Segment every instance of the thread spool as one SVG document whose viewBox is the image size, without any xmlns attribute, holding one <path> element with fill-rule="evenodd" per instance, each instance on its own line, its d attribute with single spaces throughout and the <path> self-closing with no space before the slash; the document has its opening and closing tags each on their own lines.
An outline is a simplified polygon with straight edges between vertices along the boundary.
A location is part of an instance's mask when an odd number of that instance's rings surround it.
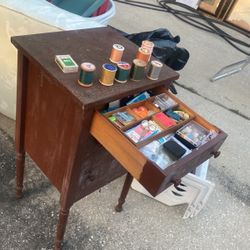
<svg viewBox="0 0 250 250">
<path fill-rule="evenodd" d="M 154 61 L 151 61 L 149 69 L 147 76 L 149 79 L 154 80 L 158 80 L 160 74 L 161 68 L 162 70 L 163 65 L 162 63 L 156 60 L 152 60 Z"/>
<path fill-rule="evenodd" d="M 118 44 L 113 44 L 113 46 L 110 57 L 110 61 L 114 63 L 117 63 L 121 61 L 124 50 L 124 47 L 122 45 Z"/>
<path fill-rule="evenodd" d="M 147 63 L 148 63 L 150 56 L 151 55 L 149 50 L 145 48 L 141 48 L 141 46 L 138 50 L 137 54 L 136 55 L 136 59 L 139 59 Z"/>
<path fill-rule="evenodd" d="M 133 62 L 130 77 L 131 75 L 131 80 L 136 81 L 140 81 L 143 77 L 145 73 L 145 68 L 147 64 L 145 61 L 138 59 L 134 59 Z"/>
<path fill-rule="evenodd" d="M 150 54 L 149 59 L 149 61 L 153 52 L 154 44 L 154 43 L 148 40 L 144 40 L 143 42 L 142 40 L 141 48 L 145 48 L 149 50 Z"/>
<path fill-rule="evenodd" d="M 102 85 L 107 86 L 112 86 L 114 81 L 115 76 L 117 69 L 117 67 L 111 64 L 106 63 L 102 65 L 102 72 L 101 77 L 99 81 Z"/>
<path fill-rule="evenodd" d="M 80 70 L 80 76 L 78 80 L 79 85 L 83 86 L 84 87 L 89 87 L 93 85 L 94 73 L 96 69 L 95 65 L 91 63 L 87 62 L 85 62 L 80 65 L 81 72 Z"/>
<path fill-rule="evenodd" d="M 131 69 L 131 65 L 129 63 L 125 62 L 120 62 L 118 63 L 117 64 L 117 70 L 115 78 L 115 81 L 119 83 L 126 83 L 129 77 L 130 69 Z"/>
</svg>

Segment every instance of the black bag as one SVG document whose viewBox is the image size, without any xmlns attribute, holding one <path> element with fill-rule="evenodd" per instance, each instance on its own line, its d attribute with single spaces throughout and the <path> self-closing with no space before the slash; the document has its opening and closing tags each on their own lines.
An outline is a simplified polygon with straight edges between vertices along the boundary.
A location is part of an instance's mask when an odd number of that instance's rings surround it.
<svg viewBox="0 0 250 250">
<path fill-rule="evenodd" d="M 127 38 L 139 46 L 141 46 L 141 42 L 144 40 L 148 40 L 153 42 L 154 44 L 153 56 L 154 56 L 162 62 L 169 66 L 170 67 L 175 70 L 180 70 L 184 67 L 187 62 L 189 58 L 189 53 L 185 48 L 181 48 L 177 47 L 177 45 L 180 41 L 180 37 L 178 36 L 173 37 L 171 33 L 166 29 L 161 28 L 156 30 L 134 34 L 129 34 L 123 33 L 126 38 Z"/>
</svg>

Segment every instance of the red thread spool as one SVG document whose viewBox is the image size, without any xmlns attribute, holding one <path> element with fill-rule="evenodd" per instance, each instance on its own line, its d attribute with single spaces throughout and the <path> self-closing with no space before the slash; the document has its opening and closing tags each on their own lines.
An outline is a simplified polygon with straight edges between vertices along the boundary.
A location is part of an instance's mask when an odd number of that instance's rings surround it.
<svg viewBox="0 0 250 250">
<path fill-rule="evenodd" d="M 114 44 L 112 49 L 110 57 L 110 61 L 114 63 L 117 63 L 121 61 L 124 49 L 124 47 L 122 45 L 118 44 Z"/>
<path fill-rule="evenodd" d="M 149 50 L 145 48 L 141 48 L 141 46 L 138 50 L 137 54 L 136 55 L 136 59 L 139 59 L 147 63 L 148 63 L 149 60 L 151 55 Z"/>
</svg>

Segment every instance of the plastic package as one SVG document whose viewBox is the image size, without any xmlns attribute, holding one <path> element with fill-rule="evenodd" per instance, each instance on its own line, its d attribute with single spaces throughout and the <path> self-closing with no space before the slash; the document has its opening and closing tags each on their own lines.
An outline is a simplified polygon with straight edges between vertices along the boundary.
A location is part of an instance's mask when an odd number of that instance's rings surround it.
<svg viewBox="0 0 250 250">
<path fill-rule="evenodd" d="M 157 95 L 154 100 L 153 103 L 156 107 L 162 109 L 160 110 L 164 111 L 168 109 L 172 108 L 178 104 L 173 100 L 173 99 L 169 97 L 166 94 L 162 93 L 164 94 Z"/>
<path fill-rule="evenodd" d="M 138 143 L 158 133 L 162 130 L 160 126 L 158 126 L 158 124 L 151 120 L 143 120 L 141 123 L 134 127 L 130 129 L 125 132 L 125 135 L 129 137 L 133 142 Z"/>
<path fill-rule="evenodd" d="M 214 138 L 217 133 L 214 131 L 212 131 L 208 130 L 197 123 L 193 121 L 190 122 L 178 130 L 177 129 L 176 136 L 177 138 L 182 141 L 185 145 L 191 149 L 194 148 L 198 147 L 202 145 L 213 138 Z"/>
<path fill-rule="evenodd" d="M 150 97 L 149 93 L 145 91 L 146 92 L 141 93 L 138 95 L 137 95 L 132 99 L 126 103 L 126 105 L 130 105 L 130 104 L 138 102 L 146 99 Z"/>
<path fill-rule="evenodd" d="M 173 134 L 170 134 L 169 136 L 163 137 L 158 140 L 155 140 L 140 149 L 140 150 L 147 158 L 154 162 L 163 170 L 165 169 L 173 163 L 175 162 L 171 156 L 172 155 L 167 154 L 163 146 L 164 143 L 170 140 L 173 140 L 181 146 L 186 150 L 186 153 L 181 157 L 183 157 L 192 152 L 179 141 L 175 138 Z"/>
</svg>

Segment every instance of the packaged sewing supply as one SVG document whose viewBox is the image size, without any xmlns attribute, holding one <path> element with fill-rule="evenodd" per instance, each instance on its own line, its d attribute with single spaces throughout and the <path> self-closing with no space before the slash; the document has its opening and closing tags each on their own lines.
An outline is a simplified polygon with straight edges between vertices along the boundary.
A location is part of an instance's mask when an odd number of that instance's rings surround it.
<svg viewBox="0 0 250 250">
<path fill-rule="evenodd" d="M 55 61 L 56 63 L 59 67 L 64 73 L 70 73 L 77 72 L 78 70 L 78 66 L 77 64 L 70 55 L 56 55 L 55 57 Z"/>
<path fill-rule="evenodd" d="M 178 139 L 185 145 L 189 148 L 191 149 L 196 148 L 208 141 L 212 135 L 212 132 L 193 121 L 191 121 L 184 126 L 180 128 L 180 129 L 176 131 L 176 138 Z"/>
<path fill-rule="evenodd" d="M 165 94 L 163 94 L 165 93 L 158 95 L 154 98 L 153 103 L 156 107 L 161 109 L 161 111 L 165 111 L 166 110 L 174 107 L 177 106 L 177 103 L 171 98 Z"/>
<path fill-rule="evenodd" d="M 152 136 L 157 134 L 162 131 L 162 128 L 155 122 L 151 120 L 143 120 L 141 123 L 134 127 L 130 129 L 125 132 L 126 136 L 127 136 L 135 143 L 137 143 L 142 141 Z"/>
</svg>

